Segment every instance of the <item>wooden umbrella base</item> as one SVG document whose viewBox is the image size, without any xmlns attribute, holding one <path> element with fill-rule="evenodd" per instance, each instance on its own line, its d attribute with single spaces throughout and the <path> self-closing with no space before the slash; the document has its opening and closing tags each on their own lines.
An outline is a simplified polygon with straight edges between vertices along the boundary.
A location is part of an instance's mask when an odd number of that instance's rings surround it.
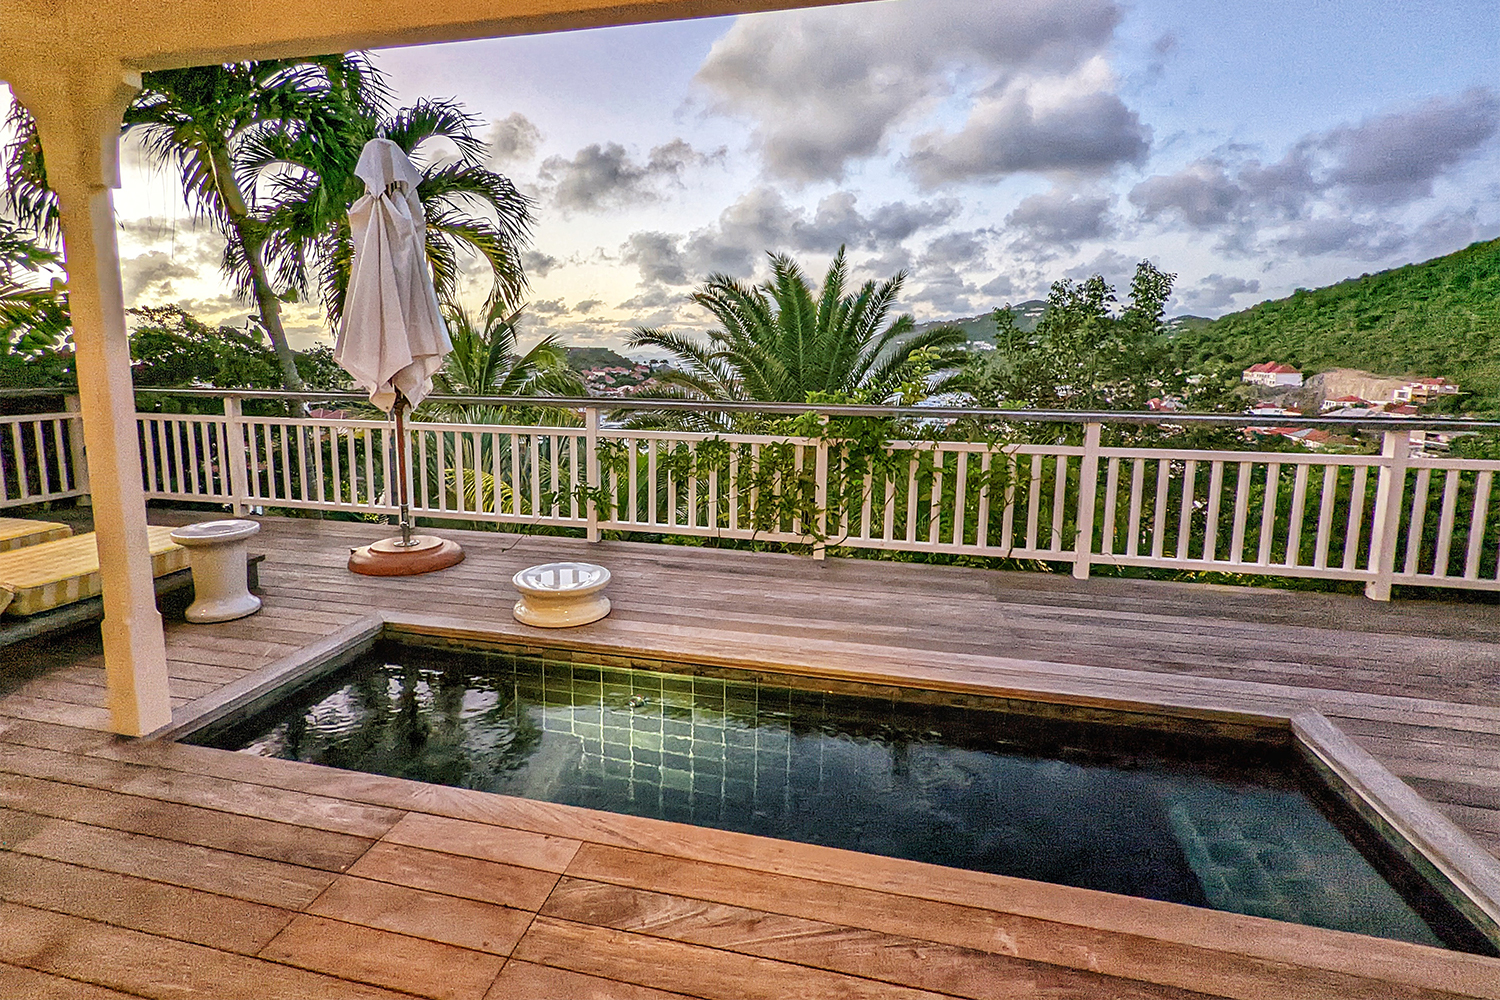
<svg viewBox="0 0 1500 1000">
<path fill-rule="evenodd" d="M 413 534 L 410 546 L 402 546 L 400 536 L 385 538 L 367 546 L 351 549 L 348 566 L 355 573 L 371 576 L 403 576 L 418 575 L 445 569 L 462 561 L 466 555 L 456 542 L 434 536 Z"/>
</svg>

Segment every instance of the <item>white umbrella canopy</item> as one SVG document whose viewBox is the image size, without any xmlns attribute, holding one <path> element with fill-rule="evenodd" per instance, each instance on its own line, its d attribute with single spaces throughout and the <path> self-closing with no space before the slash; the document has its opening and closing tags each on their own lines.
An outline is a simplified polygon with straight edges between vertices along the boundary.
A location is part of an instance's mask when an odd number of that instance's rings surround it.
<svg viewBox="0 0 1500 1000">
<path fill-rule="evenodd" d="M 425 251 L 426 219 L 416 189 L 421 176 L 402 150 L 389 139 L 375 138 L 364 146 L 355 173 L 366 185 L 367 193 L 355 202 L 349 213 L 354 256 L 344 310 L 334 357 L 379 408 L 390 413 L 399 394 L 413 407 L 431 392 L 431 381 L 452 346 L 437 300 Z"/>
<path fill-rule="evenodd" d="M 403 410 L 420 403 L 431 391 L 432 379 L 453 347 L 440 311 L 425 250 L 426 219 L 416 191 L 421 176 L 401 149 L 392 141 L 376 137 L 364 146 L 355 173 L 366 184 L 366 193 L 352 205 L 349 214 L 354 253 L 349 286 L 335 352 L 336 360 L 370 396 L 371 403 L 395 415 L 401 534 L 351 551 L 349 569 L 365 575 L 413 575 L 451 566 L 464 558 L 461 548 L 451 540 L 412 534 L 409 516 L 406 445 Z"/>
</svg>

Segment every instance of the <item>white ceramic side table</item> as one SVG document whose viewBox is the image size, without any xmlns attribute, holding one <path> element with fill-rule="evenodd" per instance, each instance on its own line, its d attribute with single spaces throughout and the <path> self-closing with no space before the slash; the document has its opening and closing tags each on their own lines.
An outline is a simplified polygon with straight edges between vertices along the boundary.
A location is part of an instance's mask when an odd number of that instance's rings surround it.
<svg viewBox="0 0 1500 1000">
<path fill-rule="evenodd" d="M 601 592 L 610 580 L 610 572 L 603 567 L 588 563 L 560 562 L 530 567 L 515 573 L 513 583 L 522 596 L 513 608 L 514 617 L 522 623 L 538 627 L 555 628 L 582 625 L 602 619 L 610 612 L 610 602 Z"/>
<path fill-rule="evenodd" d="M 261 529 L 257 522 L 240 519 L 228 519 L 187 525 L 172 532 L 170 538 L 188 549 L 196 600 L 185 610 L 188 621 L 198 623 L 222 622 L 245 617 L 259 610 L 262 600 L 249 592 L 247 582 L 247 540 Z"/>
</svg>

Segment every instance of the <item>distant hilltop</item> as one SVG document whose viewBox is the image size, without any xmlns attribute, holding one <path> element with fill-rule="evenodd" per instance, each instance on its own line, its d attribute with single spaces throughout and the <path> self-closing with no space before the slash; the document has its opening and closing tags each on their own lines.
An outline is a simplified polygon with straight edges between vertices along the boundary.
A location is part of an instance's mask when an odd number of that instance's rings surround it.
<svg viewBox="0 0 1500 1000">
<path fill-rule="evenodd" d="M 957 326 L 963 329 L 971 342 L 994 343 L 995 326 L 992 312 L 987 312 L 976 316 L 950 320 L 932 321 L 916 324 L 915 333 L 940 326 Z M 1034 331 L 1046 309 L 1046 302 L 1042 300 L 1028 300 L 1008 307 L 1015 317 L 1018 329 L 1028 333 Z M 1199 329 L 1213 321 L 1205 317 L 1189 315 L 1182 315 L 1166 319 L 1166 324 L 1174 334 L 1183 331 Z"/>
<path fill-rule="evenodd" d="M 1477 242 L 1460 251 L 1420 263 L 1354 278 L 1320 289 L 1299 289 L 1291 296 L 1232 313 L 1176 336 L 1185 366 L 1198 369 L 1219 365 L 1239 370 L 1270 359 L 1291 364 L 1308 375 L 1351 368 L 1378 381 L 1418 377 L 1444 377 L 1463 386 L 1462 409 L 1476 413 L 1500 413 L 1500 241 Z"/>
</svg>

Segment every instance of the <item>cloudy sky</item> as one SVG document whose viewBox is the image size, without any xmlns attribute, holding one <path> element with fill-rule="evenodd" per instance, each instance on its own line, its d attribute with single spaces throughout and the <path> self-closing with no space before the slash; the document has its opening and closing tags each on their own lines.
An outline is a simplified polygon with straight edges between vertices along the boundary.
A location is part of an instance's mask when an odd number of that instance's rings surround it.
<svg viewBox="0 0 1500 1000">
<path fill-rule="evenodd" d="M 1123 289 L 1140 258 L 1179 275 L 1172 311 L 1214 315 L 1331 281 L 1430 257 L 1500 234 L 1500 19 L 1491 0 L 1271 0 L 1234 4 L 1160 0 L 888 0 L 830 8 L 385 51 L 374 56 L 402 99 L 456 97 L 485 122 L 494 164 L 536 200 L 535 243 L 526 257 L 532 286 L 527 331 L 619 347 L 636 325 L 702 329 L 708 320 L 686 297 L 711 272 L 761 277 L 769 249 L 791 253 L 818 277 L 839 245 L 847 245 L 861 278 L 910 272 L 901 306 L 921 319 L 961 317 L 1042 295 L 1053 280 L 1100 272 Z M 246 313 L 217 276 L 215 238 L 195 230 L 172 177 L 152 171 L 129 153 L 119 202 L 126 297 L 139 304 L 179 301 L 208 320 L 229 321 Z M 288 316 L 300 344 L 329 339 L 313 306 Z"/>
</svg>

